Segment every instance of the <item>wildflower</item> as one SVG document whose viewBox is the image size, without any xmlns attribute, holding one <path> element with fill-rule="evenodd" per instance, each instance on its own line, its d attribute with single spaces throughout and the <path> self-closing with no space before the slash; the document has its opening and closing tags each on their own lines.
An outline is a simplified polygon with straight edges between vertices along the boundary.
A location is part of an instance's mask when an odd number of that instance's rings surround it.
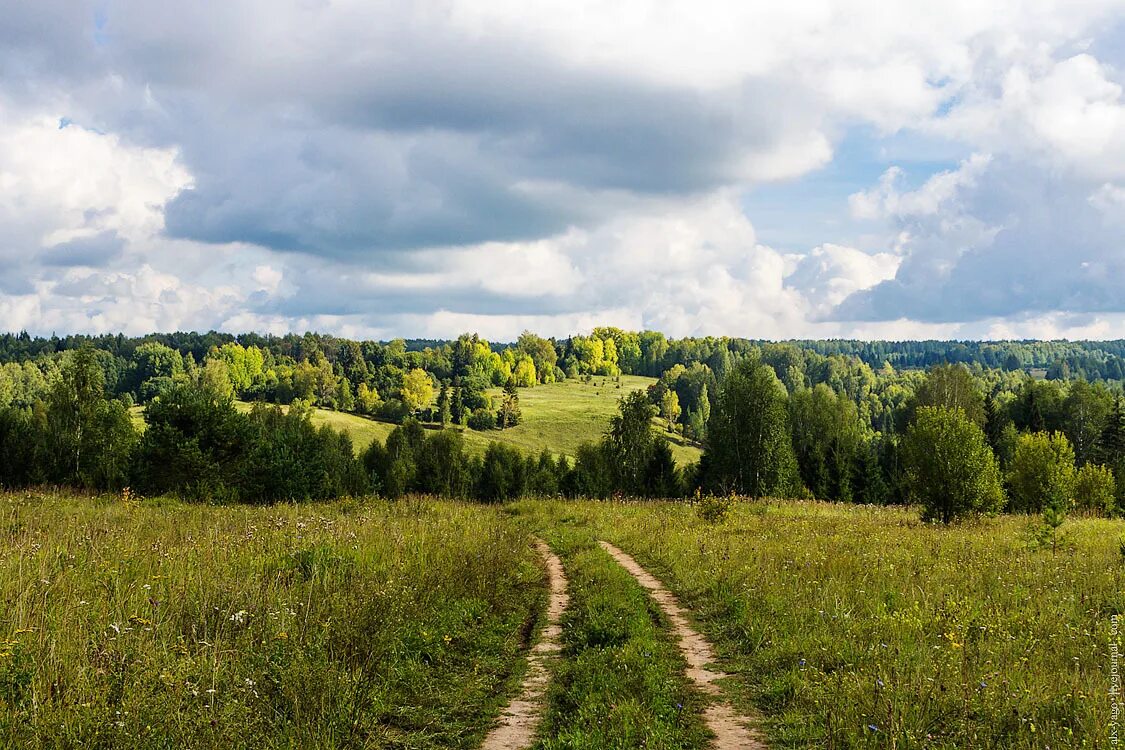
<svg viewBox="0 0 1125 750">
<path fill-rule="evenodd" d="M 872 732 L 875 733 L 879 732 L 880 730 L 878 726 L 874 724 L 869 724 L 868 726 L 867 724 L 867 729 Z"/>
<path fill-rule="evenodd" d="M 806 660 L 803 658 L 801 658 L 798 663 L 800 667 L 804 667 L 806 664 Z"/>
<path fill-rule="evenodd" d="M 239 610 L 230 616 L 229 620 L 239 625 L 245 624 L 250 614 L 245 610 Z"/>
</svg>

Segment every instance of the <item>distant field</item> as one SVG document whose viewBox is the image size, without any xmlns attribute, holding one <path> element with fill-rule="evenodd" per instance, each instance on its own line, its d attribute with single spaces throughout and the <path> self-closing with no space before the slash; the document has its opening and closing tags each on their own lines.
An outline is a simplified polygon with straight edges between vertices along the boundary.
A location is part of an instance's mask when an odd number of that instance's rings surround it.
<svg viewBox="0 0 1125 750">
<path fill-rule="evenodd" d="M 318 747 L 475 748 L 521 674 L 520 648 L 543 603 L 542 572 L 524 534 L 493 508 L 446 503 L 340 503 L 269 507 L 189 505 L 165 500 L 136 501 L 34 493 L 0 494 L 0 723 L 0 747 L 210 747 L 251 748 Z"/>
<path fill-rule="evenodd" d="M 523 422 L 514 428 L 482 432 L 461 428 L 467 449 L 478 455 L 482 455 L 491 441 L 503 442 L 537 454 L 545 448 L 571 457 L 582 442 L 599 440 L 609 426 L 610 418 L 617 413 L 618 401 L 629 392 L 643 388 L 653 383 L 656 379 L 639 376 L 622 376 L 621 389 L 611 378 L 596 378 L 592 385 L 573 380 L 521 389 L 519 393 Z M 396 425 L 353 414 L 315 408 L 312 417 L 315 424 L 326 424 L 349 433 L 357 452 L 364 451 L 376 438 L 383 442 Z M 677 464 L 681 466 L 699 459 L 700 449 L 683 443 L 682 438 L 664 431 L 661 420 L 653 425 L 670 439 Z M 134 407 L 132 414 L 137 425 L 143 425 L 143 407 Z M 253 405 L 246 402 L 235 402 L 239 410 L 248 411 Z"/>
<path fill-rule="evenodd" d="M 740 505 L 724 525 L 705 524 L 686 503 L 526 502 L 515 505 L 519 516 L 545 535 L 561 530 L 616 542 L 665 582 L 694 613 L 701 629 L 716 645 L 725 670 L 737 675 L 727 690 L 744 709 L 764 713 L 773 747 L 1073 748 L 1110 746 L 1111 617 L 1125 618 L 1125 521 L 1074 518 L 1063 527 L 1068 542 L 1057 551 L 1030 548 L 1025 534 L 1028 518 L 1008 516 L 947 528 L 921 524 L 915 511 L 802 502 Z M 1120 628 L 1116 643 L 1125 646 L 1125 628 Z"/>
<path fill-rule="evenodd" d="M 654 378 L 626 375 L 621 377 L 621 387 L 611 378 L 595 378 L 592 385 L 573 380 L 537 386 L 519 391 L 523 422 L 518 426 L 501 431 L 486 433 L 488 439 L 503 441 L 530 451 L 540 451 L 545 447 L 571 456 L 581 442 L 598 440 L 609 427 L 610 418 L 617 413 L 619 400 L 630 392 L 647 387 L 655 382 Z M 679 436 L 668 435 L 673 441 L 673 453 L 679 465 L 699 460 L 700 452 L 696 447 L 679 444 Z"/>
</svg>

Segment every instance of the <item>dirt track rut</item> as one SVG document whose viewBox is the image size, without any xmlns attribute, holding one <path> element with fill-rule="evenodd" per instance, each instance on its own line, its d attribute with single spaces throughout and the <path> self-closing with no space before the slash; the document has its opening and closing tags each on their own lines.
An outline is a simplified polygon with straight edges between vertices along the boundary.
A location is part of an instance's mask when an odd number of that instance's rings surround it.
<svg viewBox="0 0 1125 750">
<path fill-rule="evenodd" d="M 502 712 L 499 724 L 485 737 L 481 750 L 522 750 L 532 745 L 544 711 L 545 695 L 550 679 L 549 660 L 555 658 L 560 650 L 561 625 L 560 619 L 568 604 L 567 581 L 561 561 L 542 540 L 536 540 L 536 547 L 543 559 L 548 571 L 550 596 L 547 612 L 547 623 L 528 657 L 528 669 L 523 681 L 520 694 Z"/>
<path fill-rule="evenodd" d="M 692 627 L 674 595 L 657 579 L 650 574 L 629 555 L 608 542 L 601 541 L 600 545 L 644 587 L 658 604 L 670 622 L 681 652 L 687 664 L 686 675 L 701 691 L 712 699 L 704 712 L 705 723 L 716 737 L 712 747 L 718 750 L 748 749 L 753 750 L 765 750 L 766 745 L 761 735 L 752 725 L 748 717 L 739 715 L 724 699 L 716 681 L 729 675 L 713 668 L 714 654 L 709 642 Z"/>
</svg>

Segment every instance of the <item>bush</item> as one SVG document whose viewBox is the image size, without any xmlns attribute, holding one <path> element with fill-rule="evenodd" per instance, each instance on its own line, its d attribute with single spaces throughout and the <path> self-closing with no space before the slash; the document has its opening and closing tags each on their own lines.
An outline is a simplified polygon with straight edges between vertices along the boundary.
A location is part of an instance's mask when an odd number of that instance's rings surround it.
<svg viewBox="0 0 1125 750">
<path fill-rule="evenodd" d="M 481 431 L 494 430 L 497 426 L 496 417 L 494 413 L 485 409 L 477 409 L 470 414 L 467 424 L 469 428 L 474 430 Z"/>
<path fill-rule="evenodd" d="M 1087 463 L 1077 471 L 1074 481 L 1074 498 L 1076 506 L 1081 509 L 1094 511 L 1108 515 L 1114 512 L 1115 505 L 1116 485 L 1113 473 L 1105 466 Z"/>
<path fill-rule="evenodd" d="M 1074 453 L 1066 437 L 1060 432 L 1051 433 L 1040 432 L 1019 436 L 1009 469 L 1008 478 L 1011 489 L 1011 508 L 1017 512 L 1038 513 L 1049 507 L 1065 510 L 1072 506 L 1075 486 Z"/>
</svg>

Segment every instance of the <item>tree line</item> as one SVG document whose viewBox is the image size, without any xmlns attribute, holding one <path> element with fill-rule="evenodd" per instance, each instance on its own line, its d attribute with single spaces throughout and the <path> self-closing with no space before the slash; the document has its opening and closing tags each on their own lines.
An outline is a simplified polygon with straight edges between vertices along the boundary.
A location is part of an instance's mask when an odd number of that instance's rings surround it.
<svg viewBox="0 0 1125 750">
<path fill-rule="evenodd" d="M 0 482 L 10 487 L 45 482 L 107 488 L 129 485 L 144 492 L 260 502 L 378 492 L 391 496 L 420 491 L 500 500 L 524 494 L 673 497 L 703 492 L 816 497 L 847 502 L 920 502 L 934 518 L 947 521 L 969 512 L 1084 510 L 1110 513 L 1125 506 L 1125 416 L 1120 391 L 1111 384 L 1037 379 L 1024 372 L 942 364 L 923 372 L 871 367 L 854 356 L 824 355 L 785 343 L 714 349 L 706 360 L 669 366 L 649 389 L 627 395 L 603 439 L 582 446 L 570 460 L 548 455 L 528 457 L 497 444 L 482 457 L 469 456 L 456 433 L 437 429 L 454 423 L 481 429 L 508 428 L 521 420 L 518 389 L 549 381 L 546 362 L 579 356 L 590 368 L 571 377 L 609 376 L 648 351 L 616 329 L 596 329 L 577 354 L 530 333 L 502 351 L 469 334 L 442 348 L 408 352 L 401 341 L 382 346 L 374 367 L 358 342 L 346 342 L 333 365 L 320 348 L 294 365 L 253 344 L 226 343 L 210 348 L 201 361 L 152 340 L 137 345 L 128 359 L 89 346 L 0 365 Z M 399 407 L 393 438 L 356 458 L 345 435 L 312 426 L 309 406 L 357 384 L 352 397 L 370 398 L 385 369 L 396 369 L 402 378 L 387 394 Z M 233 402 L 310 369 L 314 376 L 282 400 L 288 410 L 261 402 L 244 414 Z M 703 449 L 699 464 L 676 466 L 667 443 L 651 427 L 659 420 Z M 146 401 L 147 431 L 135 430 L 128 408 L 134 400 Z M 435 356 L 450 358 L 447 371 L 408 367 Z M 442 465 L 445 483 L 435 490 L 432 468 Z"/>
</svg>

